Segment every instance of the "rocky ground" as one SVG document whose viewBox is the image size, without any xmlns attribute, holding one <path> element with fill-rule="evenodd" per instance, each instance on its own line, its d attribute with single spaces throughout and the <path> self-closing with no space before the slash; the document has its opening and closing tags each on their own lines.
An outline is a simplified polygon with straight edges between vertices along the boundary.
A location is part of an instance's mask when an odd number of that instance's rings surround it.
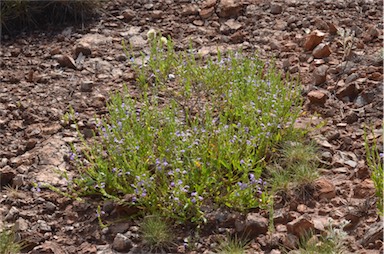
<svg viewBox="0 0 384 254">
<path fill-rule="evenodd" d="M 3 37 L 1 42 L 0 99 L 0 167 L 1 173 L 0 226 L 14 224 L 18 235 L 28 243 L 27 253 L 115 253 L 120 241 L 128 241 L 126 253 L 140 253 L 140 239 L 135 222 L 118 223 L 106 230 L 100 230 L 96 215 L 98 200 L 92 199 L 85 203 L 78 202 L 46 189 L 33 188 L 33 184 L 48 183 L 64 190 L 67 183 L 57 172 L 66 172 L 71 176 L 77 173 L 67 165 L 71 142 L 78 142 L 78 136 L 73 125 L 64 124 L 63 115 L 72 107 L 77 113 L 81 131 L 87 136 L 94 127 L 92 117 L 105 114 L 108 92 L 121 89 L 125 82 L 134 91 L 134 76 L 120 41 L 130 42 L 137 53 L 148 48 L 145 35 L 151 27 L 174 39 L 177 49 L 188 48 L 190 40 L 201 55 L 215 54 L 217 50 L 242 49 L 246 52 L 258 52 L 262 59 L 275 57 L 280 68 L 300 78 L 303 88 L 304 104 L 303 113 L 296 126 L 300 128 L 313 128 L 312 137 L 319 145 L 322 177 L 314 183 L 315 190 L 313 198 L 307 202 L 293 199 L 284 205 L 277 205 L 273 216 L 275 231 L 266 233 L 266 226 L 260 226 L 269 217 L 267 213 L 250 213 L 244 216 L 216 211 L 214 229 L 200 236 L 193 251 L 183 248 L 183 238 L 193 233 L 188 229 L 180 230 L 180 240 L 174 250 L 180 253 L 207 253 L 213 249 L 215 234 L 223 228 L 236 228 L 235 224 L 244 224 L 262 232 L 249 245 L 249 253 L 279 253 L 279 246 L 292 247 L 300 230 L 309 229 L 322 232 L 331 218 L 335 227 L 345 220 L 350 222 L 344 228 L 348 235 L 346 239 L 349 253 L 379 253 L 383 251 L 383 220 L 376 214 L 373 182 L 365 161 L 364 138 L 364 125 L 372 127 L 375 131 L 367 136 L 369 140 L 382 139 L 383 93 L 383 13 L 382 0 L 337 1 L 331 0 L 320 1 L 278 0 L 273 2 L 261 0 L 200 0 L 158 0 L 121 0 L 108 3 L 98 19 L 85 27 L 66 27 L 62 29 L 21 35 L 14 38 Z M 337 34 L 337 28 L 352 32 L 354 36 Z M 3 188 L 13 184 L 13 189 Z"/>
</svg>

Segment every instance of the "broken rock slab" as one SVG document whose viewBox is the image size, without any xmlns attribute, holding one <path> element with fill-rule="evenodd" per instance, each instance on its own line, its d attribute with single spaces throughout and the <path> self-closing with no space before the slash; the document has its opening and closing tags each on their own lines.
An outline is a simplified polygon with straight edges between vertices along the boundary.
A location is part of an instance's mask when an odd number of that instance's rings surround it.
<svg viewBox="0 0 384 254">
<path fill-rule="evenodd" d="M 312 50 L 318 45 L 321 43 L 325 36 L 325 33 L 321 32 L 322 31 L 315 30 L 308 35 L 304 44 L 304 49 L 308 50 Z"/>
</svg>

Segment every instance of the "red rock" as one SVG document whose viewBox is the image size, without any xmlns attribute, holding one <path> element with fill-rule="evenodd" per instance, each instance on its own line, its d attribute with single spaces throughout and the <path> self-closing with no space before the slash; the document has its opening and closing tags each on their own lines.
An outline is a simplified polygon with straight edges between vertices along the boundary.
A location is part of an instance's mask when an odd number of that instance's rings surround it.
<svg viewBox="0 0 384 254">
<path fill-rule="evenodd" d="M 122 16 L 124 17 L 125 21 L 129 21 L 128 22 L 132 20 L 136 15 L 136 12 L 130 9 L 127 9 L 123 11 Z"/>
<path fill-rule="evenodd" d="M 314 70 L 313 75 L 314 84 L 317 86 L 326 82 L 326 78 L 328 69 L 329 67 L 326 65 L 321 65 Z"/>
<path fill-rule="evenodd" d="M 304 48 L 307 50 L 311 50 L 315 48 L 317 45 L 321 43 L 325 36 L 325 35 L 323 32 L 316 30 L 310 34 L 308 35 L 304 44 Z"/>
<path fill-rule="evenodd" d="M 382 73 L 378 72 L 375 72 L 368 76 L 368 77 L 370 80 L 379 81 L 383 80 L 383 76 Z"/>
<path fill-rule="evenodd" d="M 364 32 L 363 38 L 364 42 L 370 42 L 375 39 L 380 35 L 380 31 L 375 27 L 377 26 L 372 25 L 372 27 L 371 25 L 365 33 Z"/>
<path fill-rule="evenodd" d="M 154 19 L 161 19 L 163 15 L 163 11 L 159 10 L 155 10 L 151 13 L 151 17 Z"/>
<path fill-rule="evenodd" d="M 373 196 L 375 193 L 375 188 L 374 184 L 372 180 L 368 178 L 369 179 L 366 179 L 360 183 L 354 186 L 354 197 L 357 198 L 367 198 Z"/>
<path fill-rule="evenodd" d="M 221 0 L 219 4 L 218 5 L 217 13 L 219 17 L 225 18 L 232 17 L 238 17 L 243 7 L 243 4 L 241 0 Z"/>
<path fill-rule="evenodd" d="M 185 5 L 187 6 L 183 6 L 181 11 L 181 15 L 184 16 L 195 15 L 199 13 L 199 9 L 198 6 L 194 5 Z"/>
<path fill-rule="evenodd" d="M 201 8 L 203 9 L 208 8 L 215 7 L 215 6 L 217 2 L 216 0 L 206 0 L 202 3 Z"/>
<path fill-rule="evenodd" d="M 337 98 L 342 99 L 346 97 L 350 98 L 348 99 L 352 99 L 355 98 L 358 94 L 358 90 L 355 83 L 351 83 L 349 84 L 344 86 L 337 90 L 336 94 Z"/>
<path fill-rule="evenodd" d="M 331 53 L 330 49 L 329 44 L 323 43 L 321 43 L 317 46 L 316 46 L 312 53 L 312 55 L 316 58 L 321 58 L 328 57 Z"/>
<path fill-rule="evenodd" d="M 267 219 L 260 215 L 256 213 L 248 213 L 246 217 L 244 225 L 244 229 L 242 231 L 247 235 L 252 236 L 256 236 L 261 234 L 265 234 L 268 230 L 268 219 Z"/>
<path fill-rule="evenodd" d="M 215 8 L 213 7 L 209 7 L 211 8 L 208 8 L 200 10 L 199 14 L 201 18 L 206 19 L 210 17 L 214 14 L 215 10 Z"/>
<path fill-rule="evenodd" d="M 91 49 L 89 44 L 84 42 L 82 43 L 81 43 L 74 48 L 74 54 L 76 58 L 81 52 L 84 56 L 88 56 L 91 55 Z"/>
<path fill-rule="evenodd" d="M 324 105 L 328 97 L 326 94 L 320 91 L 316 90 L 309 92 L 307 96 L 310 102 L 314 104 L 317 104 Z"/>
<path fill-rule="evenodd" d="M 299 237 L 303 236 L 311 230 L 315 229 L 314 228 L 314 225 L 310 218 L 306 215 L 303 215 L 298 218 L 292 221 L 287 224 L 287 232 Z"/>
<path fill-rule="evenodd" d="M 319 178 L 315 183 L 315 197 L 317 197 L 319 199 L 331 199 L 335 197 L 336 195 L 336 189 L 333 183 L 327 179 L 325 178 Z"/>
<path fill-rule="evenodd" d="M 77 69 L 76 64 L 73 58 L 67 55 L 56 55 L 52 57 L 57 60 L 57 61 L 61 67 L 66 67 L 74 69 Z"/>
<path fill-rule="evenodd" d="M 327 25 L 328 25 L 329 33 L 332 35 L 336 35 L 338 31 L 337 27 L 336 26 L 336 25 L 331 22 L 328 22 Z"/>
</svg>

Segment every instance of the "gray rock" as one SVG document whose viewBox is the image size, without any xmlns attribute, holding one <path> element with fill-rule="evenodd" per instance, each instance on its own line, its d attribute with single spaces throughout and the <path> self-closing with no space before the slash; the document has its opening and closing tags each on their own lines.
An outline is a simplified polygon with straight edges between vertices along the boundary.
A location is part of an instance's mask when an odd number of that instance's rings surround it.
<svg viewBox="0 0 384 254">
<path fill-rule="evenodd" d="M 38 228 L 39 228 L 41 232 L 51 232 L 52 230 L 51 226 L 48 225 L 46 221 L 42 220 L 38 220 L 37 222 Z"/>
<path fill-rule="evenodd" d="M 369 243 L 373 243 L 379 240 L 383 241 L 383 222 L 382 220 L 378 222 L 377 222 L 369 227 L 368 231 L 364 234 L 363 238 L 358 241 L 358 243 L 364 246 L 368 246 Z"/>
<path fill-rule="evenodd" d="M 270 10 L 271 14 L 276 14 L 274 15 L 282 13 L 283 9 L 281 5 L 280 4 L 276 4 L 274 3 L 270 5 Z"/>
<path fill-rule="evenodd" d="M 135 35 L 133 36 L 129 39 L 129 43 L 131 44 L 133 48 L 139 49 L 144 48 L 147 44 L 146 40 L 143 40 L 145 39 L 141 36 L 139 35 Z"/>
<path fill-rule="evenodd" d="M 325 82 L 326 82 L 326 80 L 327 72 L 329 67 L 326 65 L 321 65 L 314 70 L 313 74 L 314 84 L 317 86 Z"/>
<path fill-rule="evenodd" d="M 126 236 L 120 233 L 118 233 L 115 237 L 112 246 L 112 248 L 117 251 L 122 252 L 129 252 L 133 246 L 133 244 L 131 240 Z"/>
<path fill-rule="evenodd" d="M 47 201 L 44 205 L 46 210 L 50 213 L 53 213 L 57 208 L 57 206 L 53 203 L 49 201 Z"/>
<path fill-rule="evenodd" d="M 8 212 L 4 219 L 6 220 L 4 221 L 14 221 L 19 214 L 19 210 L 15 207 L 11 207 L 11 208 Z"/>
<path fill-rule="evenodd" d="M 13 187 L 20 187 L 25 185 L 25 175 L 21 174 L 17 174 L 13 179 L 12 183 Z"/>
<path fill-rule="evenodd" d="M 18 232 L 24 231 L 28 229 L 29 228 L 28 221 L 24 220 L 26 219 L 20 218 L 16 220 L 14 227 L 15 227 L 15 231 Z"/>
<path fill-rule="evenodd" d="M 85 80 L 81 82 L 80 87 L 80 91 L 83 92 L 91 92 L 93 88 L 94 84 L 94 82 L 89 80 Z"/>
</svg>

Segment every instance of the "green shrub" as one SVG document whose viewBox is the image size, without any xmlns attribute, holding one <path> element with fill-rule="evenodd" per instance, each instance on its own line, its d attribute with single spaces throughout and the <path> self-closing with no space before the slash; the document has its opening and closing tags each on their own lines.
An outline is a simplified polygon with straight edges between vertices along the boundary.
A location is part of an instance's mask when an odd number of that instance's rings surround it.
<svg viewBox="0 0 384 254">
<path fill-rule="evenodd" d="M 130 196 L 129 205 L 140 207 L 145 211 L 152 213 L 157 212 L 164 216 L 182 221 L 204 221 L 204 209 L 208 206 L 212 208 L 223 205 L 241 210 L 264 206 L 267 198 L 263 188 L 265 183 L 260 177 L 264 167 L 264 158 L 268 149 L 281 141 L 282 137 L 294 131 L 292 125 L 299 111 L 296 105 L 300 98 L 297 84 L 288 78 L 280 76 L 272 64 L 264 63 L 254 56 L 249 58 L 240 53 L 219 54 L 217 59 L 198 59 L 188 52 L 175 52 L 170 38 L 164 46 L 164 39 L 159 40 L 155 37 L 149 58 L 143 55 L 141 59 L 131 59 L 137 74 L 137 86 L 141 88 L 139 97 L 135 100 L 130 98 L 127 90 L 120 94 L 113 95 L 108 106 L 109 116 L 100 122 L 98 128 L 99 142 L 93 145 L 83 142 L 86 147 L 84 154 L 87 162 L 80 165 L 82 176 L 74 181 L 82 194 L 99 194 L 108 199 L 120 200 L 123 195 Z M 145 64 L 139 65 L 134 63 L 139 62 L 143 63 L 148 59 Z M 72 158 L 79 157 L 76 153 Z"/>
</svg>

